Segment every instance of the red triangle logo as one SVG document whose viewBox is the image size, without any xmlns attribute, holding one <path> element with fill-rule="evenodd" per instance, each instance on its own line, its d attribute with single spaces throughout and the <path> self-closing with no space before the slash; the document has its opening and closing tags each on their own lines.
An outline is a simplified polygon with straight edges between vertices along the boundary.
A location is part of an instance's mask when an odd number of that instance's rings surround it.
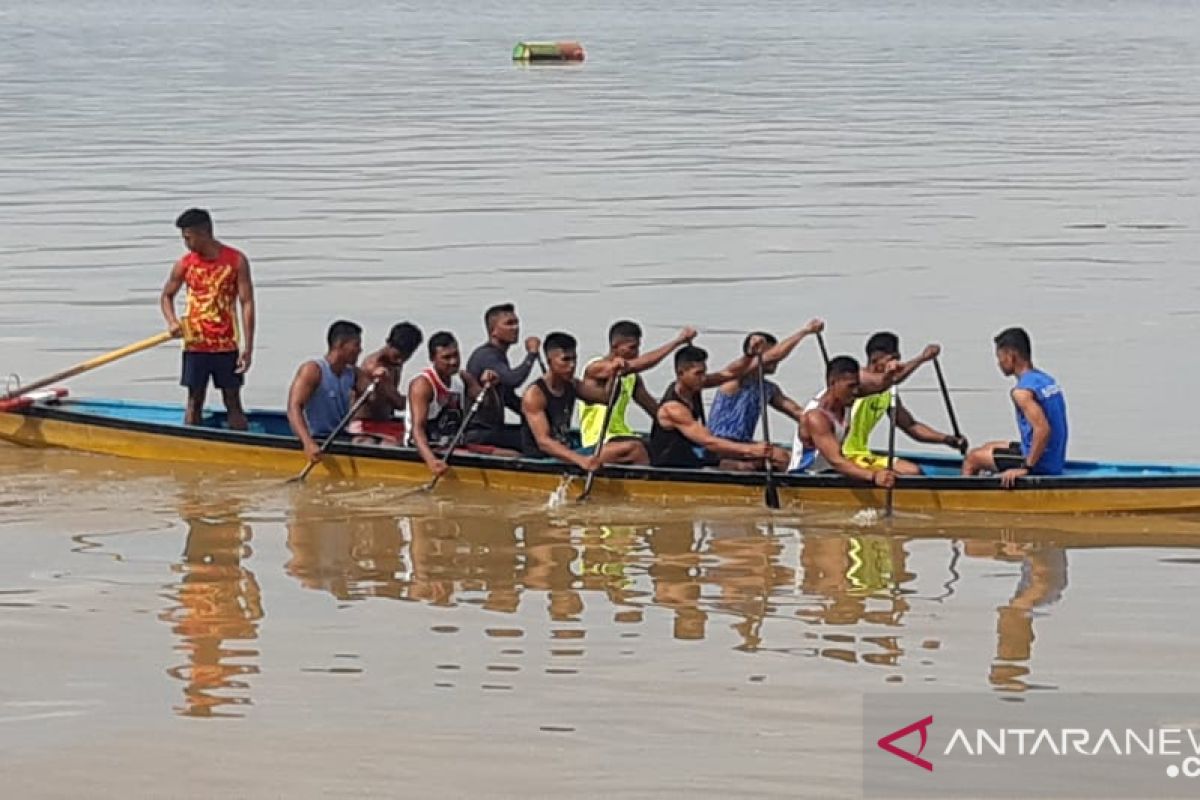
<svg viewBox="0 0 1200 800">
<path fill-rule="evenodd" d="M 933 771 L 933 764 L 929 761 L 920 757 L 927 743 L 928 735 L 927 730 L 933 721 L 933 716 L 931 715 L 880 738 L 877 743 L 880 748 L 909 762 L 931 772 Z M 920 747 L 915 754 L 899 748 L 892 743 L 905 737 L 917 730 L 920 734 Z"/>
</svg>

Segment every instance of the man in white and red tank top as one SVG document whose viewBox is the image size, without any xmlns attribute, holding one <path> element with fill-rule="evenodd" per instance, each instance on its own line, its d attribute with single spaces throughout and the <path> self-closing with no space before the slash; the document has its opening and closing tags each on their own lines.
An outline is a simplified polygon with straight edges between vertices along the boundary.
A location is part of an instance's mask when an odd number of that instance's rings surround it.
<svg viewBox="0 0 1200 800">
<path fill-rule="evenodd" d="M 829 361 L 826 371 L 826 388 L 807 404 L 795 439 L 789 471 L 818 473 L 832 470 L 849 477 L 865 480 L 882 487 L 894 486 L 895 474 L 890 470 L 873 470 L 860 466 L 843 454 L 843 446 L 849 426 L 851 408 L 860 391 L 861 370 L 858 362 L 850 356 L 838 356 Z"/>
<path fill-rule="evenodd" d="M 406 407 L 406 426 L 409 445 L 415 447 L 433 476 L 440 476 L 446 472 L 445 453 L 440 457 L 433 447 L 446 448 L 454 437 L 471 403 L 484 389 L 495 386 L 499 379 L 493 370 L 485 370 L 478 380 L 461 368 L 461 353 L 456 339 L 450 332 L 440 331 L 431 336 L 428 342 L 429 367 L 413 379 L 409 385 Z M 502 455 L 510 455 L 505 451 L 496 451 Z"/>
<path fill-rule="evenodd" d="M 160 296 L 162 313 L 172 333 L 185 339 L 181 383 L 189 391 L 184 424 L 200 424 L 209 380 L 222 392 L 229 428 L 245 431 L 247 423 L 240 396 L 244 373 L 250 368 L 255 334 L 255 311 L 253 287 L 248 260 L 243 253 L 218 241 L 214 236 L 211 216 L 205 210 L 192 208 L 180 215 L 176 222 L 189 252 L 174 265 Z M 185 318 L 181 323 L 175 311 L 175 296 L 184 285 L 188 288 Z M 240 303 L 243 341 L 239 342 L 236 310 Z"/>
</svg>

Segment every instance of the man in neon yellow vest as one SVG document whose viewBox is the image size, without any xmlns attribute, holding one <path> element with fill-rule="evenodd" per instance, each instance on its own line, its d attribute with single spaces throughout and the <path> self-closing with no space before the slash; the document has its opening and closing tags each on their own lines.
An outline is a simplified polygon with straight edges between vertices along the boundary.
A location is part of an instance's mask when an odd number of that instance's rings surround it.
<svg viewBox="0 0 1200 800">
<path fill-rule="evenodd" d="M 843 454 L 857 465 L 869 469 L 884 469 L 887 465 L 887 454 L 876 454 L 871 451 L 869 442 L 872 431 L 887 415 L 890 398 L 888 390 L 858 398 L 852 408 L 850 425 L 843 447 Z M 917 442 L 940 444 L 965 452 L 967 445 L 966 439 L 941 432 L 915 419 L 900 402 L 897 411 L 897 428 Z M 869 338 L 866 348 L 867 362 L 864 372 L 882 375 L 888 371 L 888 364 L 900 363 L 899 337 L 892 332 L 877 332 Z M 899 383 L 905 380 L 923 364 L 931 361 L 940 354 L 940 346 L 931 343 L 916 358 L 901 364 L 895 375 L 894 382 Z M 892 470 L 899 475 L 921 475 L 921 470 L 917 465 L 903 459 L 895 459 Z"/>
<path fill-rule="evenodd" d="M 640 353 L 642 330 L 634 321 L 622 320 L 611 325 L 609 332 L 610 349 L 607 355 L 593 359 L 585 366 L 583 382 L 603 390 L 611 376 L 615 364 L 624 363 L 623 374 L 605 439 L 609 441 L 638 437 L 627 421 L 626 415 L 630 401 L 636 402 L 653 420 L 659 405 L 646 388 L 639 373 L 654 368 L 679 347 L 690 343 L 697 333 L 694 328 L 686 327 L 672 340 L 644 354 Z M 582 403 L 580 411 L 580 431 L 582 443 L 585 448 L 595 447 L 599 439 L 606 408 L 605 404 Z"/>
</svg>

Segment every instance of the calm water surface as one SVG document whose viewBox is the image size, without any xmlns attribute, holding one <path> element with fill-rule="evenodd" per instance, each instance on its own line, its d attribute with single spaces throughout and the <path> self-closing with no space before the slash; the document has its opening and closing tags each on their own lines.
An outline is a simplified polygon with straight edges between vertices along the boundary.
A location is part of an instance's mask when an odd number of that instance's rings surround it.
<svg viewBox="0 0 1200 800">
<path fill-rule="evenodd" d="M 0 371 L 30 378 L 159 330 L 157 291 L 180 247 L 170 221 L 189 204 L 213 208 L 219 235 L 249 252 L 259 287 L 260 345 L 247 393 L 252 404 L 277 407 L 298 361 L 320 352 L 327 322 L 344 315 L 364 323 L 371 344 L 402 318 L 477 342 L 484 305 L 515 299 L 530 334 L 566 327 L 592 352 L 616 316 L 639 318 L 653 340 L 695 323 L 717 362 L 732 356 L 747 328 L 789 329 L 822 315 L 833 348 L 857 353 L 871 330 L 896 328 L 910 350 L 940 340 L 965 431 L 974 439 L 1008 435 L 1011 418 L 989 337 L 1008 323 L 1030 327 L 1040 360 L 1067 388 L 1077 456 L 1195 460 L 1186 412 L 1161 413 L 1200 391 L 1185 354 L 1199 315 L 1200 14 L 1194 2 L 789 3 L 468 3 L 447 7 L 386 2 L 44 2 L 0 5 Z M 593 508 L 550 512 L 535 500 L 454 494 L 417 504 L 385 486 L 318 484 L 294 492 L 263 476 L 189 471 L 0 447 L 0 765 L 15 796 L 405 795 L 439 787 L 445 795 L 852 796 L 859 792 L 858 729 L 862 692 L 961 689 L 1032 701 L 1050 691 L 1190 690 L 1200 520 L 903 519 L 891 528 L 856 526 L 848 513 L 772 518 L 742 510 Z M 165 347 L 76 380 L 75 393 L 177 401 L 178 353 Z M 517 38 L 562 36 L 583 40 L 590 60 L 579 68 L 515 69 L 506 57 Z M 779 374 L 795 397 L 815 390 L 819 359 L 806 344 Z M 944 425 L 931 375 L 916 375 L 906 397 L 917 414 Z M 647 379 L 657 393 L 669 378 L 661 369 Z"/>
</svg>

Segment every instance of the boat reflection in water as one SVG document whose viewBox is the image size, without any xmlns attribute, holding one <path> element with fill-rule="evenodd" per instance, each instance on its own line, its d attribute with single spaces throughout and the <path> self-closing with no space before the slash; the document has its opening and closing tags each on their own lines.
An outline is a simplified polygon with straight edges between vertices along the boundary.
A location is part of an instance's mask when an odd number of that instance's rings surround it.
<svg viewBox="0 0 1200 800">
<path fill-rule="evenodd" d="M 472 606 L 509 615 L 532 603 L 542 605 L 551 623 L 581 622 L 587 608 L 608 610 L 614 623 L 644 623 L 649 613 L 671 613 L 670 636 L 678 641 L 711 638 L 714 624 L 735 635 L 734 648 L 745 651 L 768 650 L 823 658 L 842 663 L 887 668 L 920 658 L 927 664 L 941 644 L 940 634 L 906 642 L 906 618 L 915 603 L 949 603 L 962 588 L 958 569 L 979 559 L 1021 565 L 1010 599 L 986 625 L 995 627 L 999 638 L 988 681 L 998 690 L 1021 691 L 1031 667 L 1034 616 L 1060 600 L 1067 582 L 1066 550 L 1051 543 L 1000 541 L 1012 535 L 1001 530 L 989 539 L 942 539 L 875 533 L 804 530 L 748 521 L 670 521 L 652 525 L 574 525 L 541 517 L 511 524 L 492 516 L 349 516 L 334 509 L 299 508 L 288 523 L 286 571 L 305 587 L 329 592 L 340 601 L 382 597 L 418 601 L 439 607 Z M 923 563 L 939 565 L 922 587 L 910 563 L 913 546 L 922 548 Z"/>
<path fill-rule="evenodd" d="M 936 680 L 949 687 L 1014 692 L 1054 687 L 1053 675 L 1072 669 L 1061 647 L 1051 648 L 1036 670 L 1035 624 L 1061 642 L 1072 631 L 1048 621 L 1068 599 L 1068 549 L 1195 547 L 1200 543 L 1200 522 L 1184 519 L 1153 531 L 1122 528 L 1121 520 L 1063 522 L 1063 528 L 955 526 L 953 519 L 863 529 L 841 521 L 670 517 L 639 524 L 559 520 L 547 514 L 454 506 L 455 517 L 429 511 L 402 515 L 352 507 L 327 495 L 298 500 L 254 531 L 264 541 L 283 539 L 286 550 L 272 548 L 255 557 L 255 570 L 290 576 L 267 601 L 284 617 L 298 613 L 286 587 L 329 594 L 338 608 L 366 600 L 397 599 L 396 615 L 408 614 L 416 602 L 446 615 L 445 623 L 399 626 L 418 651 L 431 632 L 479 627 L 490 637 L 539 635 L 580 640 L 569 648 L 552 646 L 546 657 L 574 659 L 545 668 L 551 675 L 577 672 L 585 654 L 611 664 L 610 658 L 708 660 L 729 649 L 772 656 L 754 663 L 793 671 L 803 658 L 832 670 L 867 669 L 854 685 Z M 188 532 L 160 618 L 172 627 L 182 659 L 167 672 L 185 685 L 178 713 L 194 717 L 237 716 L 250 701 L 251 679 L 259 670 L 258 637 L 264 602 L 255 573 L 246 566 L 253 532 L 237 502 L 207 507 L 184 498 L 180 508 Z M 663 650 L 674 642 L 704 642 L 706 653 Z M 365 616 L 362 625 L 340 629 L 350 637 L 375 635 Z M 1106 599 L 1078 588 L 1076 601 L 1093 607 Z M 494 614 L 509 616 L 509 625 L 495 625 Z M 488 662 L 488 671 L 518 668 Z"/>
</svg>

